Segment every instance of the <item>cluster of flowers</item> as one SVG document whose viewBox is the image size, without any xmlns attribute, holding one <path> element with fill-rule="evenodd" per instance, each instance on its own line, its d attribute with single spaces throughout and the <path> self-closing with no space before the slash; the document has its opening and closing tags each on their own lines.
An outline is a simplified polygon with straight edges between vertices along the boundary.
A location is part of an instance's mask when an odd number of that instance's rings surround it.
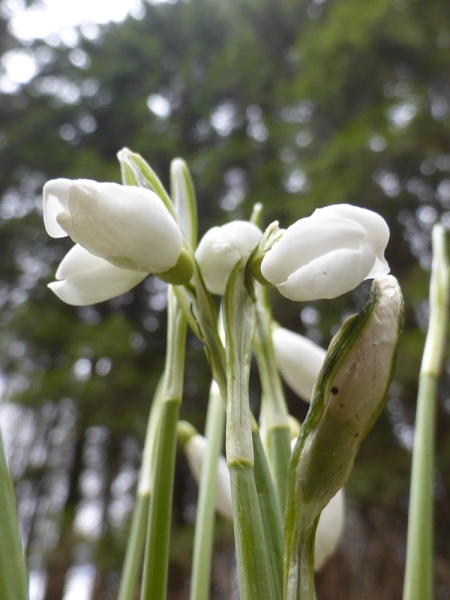
<svg viewBox="0 0 450 600">
<path fill-rule="evenodd" d="M 74 305 L 86 305 L 106 300 L 130 290 L 151 273 L 164 278 L 168 273 L 179 272 L 179 283 L 187 283 L 192 275 L 183 253 L 183 238 L 178 224 L 158 196 L 148 189 L 111 183 L 99 183 L 88 180 L 55 179 L 44 186 L 44 221 L 48 234 L 55 239 L 69 235 L 76 244 L 63 259 L 56 273 L 57 281 L 50 284 L 51 290 L 65 302 Z M 382 217 L 372 211 L 349 205 L 341 204 L 318 209 L 309 217 L 298 220 L 286 230 L 277 230 L 274 244 L 264 252 L 258 279 L 276 287 L 288 300 L 303 301 L 337 297 L 354 288 L 365 279 L 385 276 L 390 270 L 383 256 L 390 231 Z M 261 240 L 262 231 L 250 222 L 235 221 L 208 231 L 200 242 L 195 255 L 207 287 L 212 294 L 223 294 L 229 274 L 238 260 L 249 256 Z"/>
<path fill-rule="evenodd" d="M 101 302 L 126 292 L 138 284 L 151 273 L 168 282 L 180 285 L 187 284 L 192 277 L 194 260 L 198 263 L 206 288 L 213 294 L 223 295 L 231 272 L 235 264 L 243 258 L 253 257 L 252 273 L 259 282 L 276 287 L 286 298 L 297 302 L 336 297 L 353 289 L 365 279 L 385 277 L 390 271 L 383 254 L 390 235 L 386 223 L 379 215 L 368 210 L 344 204 L 318 209 L 309 217 L 298 220 L 286 230 L 280 230 L 276 223 L 264 233 L 252 222 L 236 221 L 209 230 L 201 240 L 194 254 L 185 242 L 179 225 L 159 196 L 146 188 L 82 180 L 55 179 L 44 186 L 44 222 L 48 234 L 55 238 L 69 236 L 76 243 L 62 261 L 56 273 L 56 281 L 49 284 L 53 292 L 66 303 L 77 306 Z M 325 358 L 325 351 L 306 338 L 276 326 L 273 331 L 273 342 L 278 367 L 287 384 L 301 397 L 307 401 L 311 400 L 314 385 Z M 343 528 L 344 512 L 344 495 L 341 489 L 322 512 L 317 532 L 315 566 L 319 569 L 336 546 Z M 233 518 L 228 469 L 224 458 L 219 464 L 218 475 L 217 509 L 226 517 Z M 184 447 L 194 474 L 199 477 L 206 440 L 193 430 L 185 439 Z"/>
</svg>

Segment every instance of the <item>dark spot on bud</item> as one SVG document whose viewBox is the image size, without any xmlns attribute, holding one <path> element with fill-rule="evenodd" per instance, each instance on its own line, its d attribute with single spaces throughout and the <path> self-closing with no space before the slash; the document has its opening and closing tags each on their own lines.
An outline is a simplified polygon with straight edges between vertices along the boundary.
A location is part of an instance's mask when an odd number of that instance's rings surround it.
<svg viewBox="0 0 450 600">
<path fill-rule="evenodd" d="M 331 393 L 334 395 L 338 394 L 339 390 L 338 387 L 334 386 L 331 389 Z"/>
<path fill-rule="evenodd" d="M 357 438 L 361 435 L 359 433 L 355 433 L 354 436 L 354 438 Z"/>
<path fill-rule="evenodd" d="M 360 421 L 360 418 L 358 414 L 355 415 L 355 416 L 358 421 Z"/>
<path fill-rule="evenodd" d="M 344 408 L 344 404 L 342 404 L 344 403 L 340 404 L 340 408 L 343 409 Z"/>
</svg>

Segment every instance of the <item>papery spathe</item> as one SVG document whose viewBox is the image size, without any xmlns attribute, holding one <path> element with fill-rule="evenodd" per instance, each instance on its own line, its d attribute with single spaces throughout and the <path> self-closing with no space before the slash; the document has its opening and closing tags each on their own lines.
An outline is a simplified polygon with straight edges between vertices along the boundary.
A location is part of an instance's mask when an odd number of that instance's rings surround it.
<svg viewBox="0 0 450 600">
<path fill-rule="evenodd" d="M 110 183 L 99 183 L 88 180 L 79 180 L 58 179 L 47 182 L 44 188 L 44 222 L 49 235 L 57 238 L 69 235 L 73 240 L 95 256 L 100 257 L 121 268 L 148 273 L 162 273 L 174 267 L 179 259 L 182 249 L 182 237 L 179 227 L 158 196 L 149 190 L 141 188 Z"/>
<path fill-rule="evenodd" d="M 309 217 L 301 219 L 289 227 L 283 235 L 264 256 L 261 265 L 261 272 L 264 278 L 290 300 L 305 301 L 334 298 L 349 291 L 366 279 L 385 276 L 389 271 L 389 267 L 384 258 L 384 251 L 389 238 L 389 229 L 383 218 L 375 212 L 347 204 L 341 204 L 318 209 Z"/>
<path fill-rule="evenodd" d="M 325 358 L 326 351 L 312 341 L 303 336 L 281 327 L 275 327 L 272 332 L 272 336 L 277 366 L 284 380 L 291 389 L 304 400 L 310 402 L 314 385 Z"/>
<path fill-rule="evenodd" d="M 230 273 L 237 262 L 241 259 L 249 256 L 260 240 L 262 233 L 256 225 L 246 221 L 234 221 L 219 227 L 214 227 L 206 232 L 199 244 L 195 255 L 207 288 L 212 293 L 223 296 Z"/>
</svg>

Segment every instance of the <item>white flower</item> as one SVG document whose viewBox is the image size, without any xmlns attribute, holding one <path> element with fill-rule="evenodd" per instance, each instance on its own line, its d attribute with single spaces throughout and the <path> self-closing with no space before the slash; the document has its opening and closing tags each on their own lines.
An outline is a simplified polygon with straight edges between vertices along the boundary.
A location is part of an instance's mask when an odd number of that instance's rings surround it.
<svg viewBox="0 0 450 600">
<path fill-rule="evenodd" d="M 247 258 L 257 245 L 261 237 L 262 233 L 256 225 L 246 221 L 234 221 L 219 227 L 214 227 L 206 232 L 200 242 L 196 251 L 196 256 L 206 287 L 212 293 L 223 296 L 230 273 L 237 262 L 242 258 Z"/>
<path fill-rule="evenodd" d="M 313 388 L 319 372 L 325 359 L 326 351 L 316 344 L 307 338 L 281 327 L 275 327 L 272 333 L 274 347 L 277 366 L 283 378 L 289 387 L 298 395 L 305 400 L 311 402 Z"/>
<path fill-rule="evenodd" d="M 231 488 L 230 477 L 226 459 L 220 455 L 218 462 L 218 467 L 216 487 L 216 510 L 223 516 L 232 520 L 232 511 Z M 195 434 L 185 443 L 184 448 L 188 463 L 196 481 L 200 481 L 202 467 L 207 445 L 207 440 L 199 434 Z"/>
<path fill-rule="evenodd" d="M 79 180 L 58 179 L 47 182 L 44 188 L 44 221 L 48 234 L 53 237 L 64 237 L 68 235 L 92 254 L 105 259 L 119 267 L 150 273 L 164 272 L 175 266 L 182 250 L 182 237 L 178 226 L 158 196 L 147 189 L 110 183 L 99 183 L 88 180 Z"/>
<path fill-rule="evenodd" d="M 283 235 L 264 256 L 261 266 L 261 272 L 264 278 L 290 300 L 303 301 L 336 297 L 349 291 L 359 285 L 363 280 L 387 275 L 390 269 L 384 258 L 384 251 L 389 238 L 389 228 L 381 216 L 369 210 L 345 204 L 341 204 L 318 209 L 309 217 L 301 219 L 289 227 Z"/>
<path fill-rule="evenodd" d="M 77 244 L 64 258 L 56 274 L 57 281 L 48 286 L 65 302 L 75 305 L 83 305 L 103 301 L 129 290 L 151 273 L 163 275 L 178 266 L 182 256 L 182 235 L 176 222 L 157 195 L 146 189 L 110 183 L 99 183 L 88 180 L 55 179 L 44 185 L 44 221 L 46 229 L 50 236 L 57 238 L 69 235 Z"/>
<path fill-rule="evenodd" d="M 337 548 L 339 541 L 343 531 L 345 518 L 345 497 L 344 490 L 342 487 L 325 507 L 321 513 L 316 531 L 314 568 L 317 571 L 321 569 Z"/>
</svg>

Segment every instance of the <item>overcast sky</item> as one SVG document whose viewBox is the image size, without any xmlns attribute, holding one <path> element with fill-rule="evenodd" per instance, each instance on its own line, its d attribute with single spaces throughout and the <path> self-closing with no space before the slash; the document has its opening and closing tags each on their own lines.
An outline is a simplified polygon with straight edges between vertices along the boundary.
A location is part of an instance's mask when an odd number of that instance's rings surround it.
<svg viewBox="0 0 450 600">
<path fill-rule="evenodd" d="M 63 32 L 67 29 L 85 22 L 93 22 L 103 24 L 111 21 L 120 22 L 130 13 L 138 17 L 142 7 L 141 0 L 42 0 L 38 6 L 23 10 L 21 0 L 6 0 L 6 11 L 12 16 L 10 24 L 12 32 L 22 40 L 31 40 L 37 38 L 44 38 Z"/>
<path fill-rule="evenodd" d="M 98 33 L 97 25 L 112 22 L 121 22 L 129 15 L 138 18 L 142 15 L 142 5 L 145 0 L 41 0 L 38 5 L 24 10 L 23 0 L 7 0 L 2 5 L 2 12 L 9 20 L 9 26 L 12 34 L 25 43 L 29 42 L 35 39 L 43 39 L 53 46 L 61 44 L 72 47 L 77 44 L 78 36 L 73 27 L 80 26 L 87 37 L 96 37 Z M 20 85 L 30 80 L 36 73 L 37 65 L 32 52 L 25 50 L 8 52 L 1 58 L 2 74 L 0 70 L 0 93 L 15 93 Z M 154 3 L 165 2 L 173 2 L 177 0 L 149 0 Z"/>
</svg>

